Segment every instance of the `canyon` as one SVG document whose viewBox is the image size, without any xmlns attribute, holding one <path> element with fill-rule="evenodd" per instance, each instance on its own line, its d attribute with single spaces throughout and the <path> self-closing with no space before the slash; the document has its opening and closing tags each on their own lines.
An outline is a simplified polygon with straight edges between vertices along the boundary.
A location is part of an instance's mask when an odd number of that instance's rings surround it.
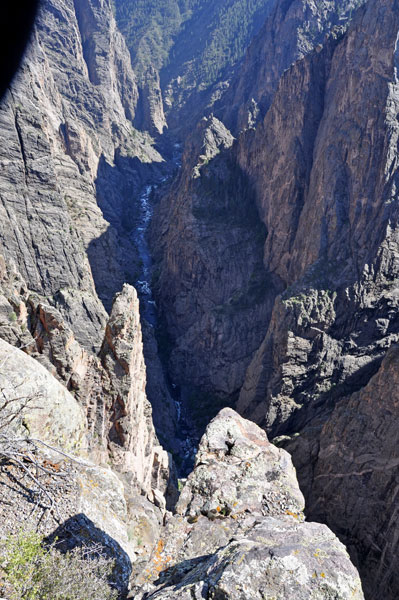
<svg viewBox="0 0 399 600">
<path fill-rule="evenodd" d="M 397 566 L 398 536 L 398 306 L 399 262 L 397 192 L 399 116 L 398 46 L 399 6 L 397 0 L 281 0 L 221 3 L 170 1 L 135 4 L 125 0 L 43 0 L 25 57 L 0 107 L 0 389 L 9 396 L 22 387 L 24 396 L 42 398 L 42 421 L 28 405 L 24 419 L 36 436 L 75 455 L 71 486 L 60 500 L 62 520 L 49 511 L 42 532 L 57 535 L 69 547 L 91 538 L 117 557 L 116 576 L 121 598 L 210 598 L 228 600 L 250 598 L 359 598 L 393 600 L 399 596 Z M 13 494 L 15 520 L 1 507 L 6 532 L 29 513 L 29 501 Z M 0 483 L 5 490 L 8 472 L 1 466 Z"/>
</svg>

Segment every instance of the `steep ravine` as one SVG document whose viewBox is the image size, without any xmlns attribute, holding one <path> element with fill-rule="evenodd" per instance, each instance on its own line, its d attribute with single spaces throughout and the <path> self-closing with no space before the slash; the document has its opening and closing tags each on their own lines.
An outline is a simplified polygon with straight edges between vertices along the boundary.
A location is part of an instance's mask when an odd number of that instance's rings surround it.
<svg viewBox="0 0 399 600">
<path fill-rule="evenodd" d="M 396 600 L 399 586 L 395 563 L 397 545 L 396 352 L 388 349 L 399 340 L 398 310 L 397 159 L 398 124 L 397 39 L 399 9 L 397 0 L 366 4 L 349 28 L 335 28 L 334 12 L 343 2 L 314 2 L 278 2 L 265 31 L 276 23 L 283 34 L 276 52 L 285 54 L 273 67 L 265 90 L 255 80 L 243 93 L 238 83 L 231 117 L 234 135 L 218 117 L 208 114 L 185 141 L 183 157 L 172 132 L 163 132 L 163 121 L 149 133 L 135 128 L 141 98 L 125 42 L 117 28 L 110 0 L 44 0 L 29 53 L 0 110 L 0 132 L 5 142 L 0 153 L 0 354 L 13 358 L 13 369 L 0 375 L 13 390 L 28 375 L 28 392 L 55 398 L 44 406 L 47 428 L 38 431 L 56 443 L 70 434 L 73 450 L 89 461 L 88 471 L 74 472 L 73 481 L 78 491 L 60 523 L 53 517 L 49 525 L 69 541 L 74 537 L 105 540 L 123 568 L 119 586 L 125 594 L 130 584 L 135 600 L 155 598 L 290 599 L 363 598 L 359 577 L 336 533 L 347 543 L 371 599 Z M 278 444 L 291 450 L 311 516 L 331 527 L 305 521 L 304 502 L 289 455 Z M 302 46 L 301 17 L 323 43 Z M 246 105 L 251 88 L 266 99 L 260 111 Z M 175 462 L 180 475 L 189 475 L 178 501 Z M 71 423 L 56 411 L 65 401 L 75 416 Z M 242 71 L 253 73 L 250 48 Z M 264 430 L 280 437 L 271 445 Z M 249 421 L 226 407 L 234 404 Z M 205 429 L 197 456 L 194 449 Z M 242 100 L 244 116 L 235 110 Z M 30 509 L 22 503 L 18 515 Z"/>
<path fill-rule="evenodd" d="M 162 202 L 157 216 L 158 258 L 161 270 L 158 300 L 171 337 L 169 368 L 176 380 L 198 403 L 228 398 L 244 416 L 256 421 L 292 453 L 311 516 L 328 523 L 349 547 L 364 579 L 367 598 L 396 599 L 399 591 L 395 557 L 397 550 L 397 445 L 386 414 L 398 425 L 396 396 L 383 385 L 383 376 L 396 366 L 395 354 L 386 352 L 399 341 L 397 278 L 398 268 L 397 199 L 397 44 L 399 8 L 395 0 L 367 3 L 356 12 L 349 28 L 334 27 L 327 39 L 276 77 L 263 60 L 264 76 L 254 83 L 254 90 L 263 82 L 265 103 L 256 121 L 233 142 L 224 124 L 213 115 L 203 120 L 187 143 L 181 173 Z M 269 56 L 271 36 L 258 37 L 247 56 L 246 73 L 257 73 L 259 52 L 254 51 L 264 42 L 263 56 Z M 357 511 L 370 523 L 357 526 Z M 287 11 L 276 24 L 285 30 Z M 283 7 L 299 8 L 299 3 L 286 2 Z M 339 491 L 339 506 L 335 496 L 336 483 Z"/>
<path fill-rule="evenodd" d="M 178 387 L 171 378 L 162 360 L 162 353 L 159 349 L 160 332 L 161 328 L 157 305 L 154 299 L 153 287 L 156 279 L 150 245 L 149 234 L 157 197 L 163 194 L 163 188 L 168 188 L 181 167 L 181 144 L 167 136 L 159 138 L 158 145 L 164 148 L 164 154 L 170 157 L 159 172 L 150 170 L 147 180 L 132 198 L 126 197 L 127 207 L 121 211 L 122 216 L 129 212 L 132 216 L 132 221 L 127 230 L 125 220 L 114 224 L 119 234 L 130 238 L 132 244 L 126 246 L 127 260 L 136 261 L 137 269 L 133 283 L 137 289 L 140 301 L 140 311 L 144 335 L 144 351 L 147 369 L 147 393 L 153 408 L 153 419 L 157 433 L 165 448 L 172 452 L 180 476 L 185 477 L 191 471 L 197 446 L 202 431 L 197 431 L 196 424 Z"/>
</svg>

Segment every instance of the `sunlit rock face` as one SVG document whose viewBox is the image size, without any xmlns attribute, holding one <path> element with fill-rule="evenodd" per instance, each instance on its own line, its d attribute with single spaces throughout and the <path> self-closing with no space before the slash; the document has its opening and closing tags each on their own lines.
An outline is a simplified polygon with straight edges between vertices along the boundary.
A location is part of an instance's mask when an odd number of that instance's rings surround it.
<svg viewBox="0 0 399 600">
<path fill-rule="evenodd" d="M 138 298 L 133 288 L 127 285 L 118 297 L 109 319 L 103 304 L 111 311 L 115 290 L 121 290 L 128 275 L 126 241 L 104 218 L 100 207 L 112 206 L 118 227 L 125 195 L 134 195 L 140 182 L 140 164 L 162 159 L 151 145 L 149 136 L 135 130 L 133 124 L 138 98 L 137 86 L 126 44 L 115 23 L 110 1 L 48 0 L 42 4 L 25 59 L 0 109 L 0 134 L 2 138 L 0 185 L 1 243 L 0 295 L 1 299 L 0 334 L 7 342 L 20 346 L 38 360 L 71 391 L 83 409 L 88 450 L 99 462 L 111 460 L 118 470 L 131 475 L 134 489 L 150 494 L 153 488 L 167 488 L 169 460 L 156 438 L 146 393 L 146 371 L 144 363 Z M 121 304 L 126 312 L 120 324 Z M 136 268 L 133 258 L 131 268 Z"/>
<path fill-rule="evenodd" d="M 345 548 L 325 525 L 304 522 L 303 510 L 304 505 L 290 457 L 287 452 L 272 445 L 262 430 L 252 422 L 246 421 L 231 409 L 223 409 L 210 423 L 201 441 L 193 472 L 189 475 L 176 507 L 176 516 L 168 518 L 164 534 L 143 572 L 135 574 L 135 598 L 184 599 L 210 597 L 228 600 L 261 599 L 268 597 L 289 599 L 364 598 L 359 577 L 349 558 Z"/>
<path fill-rule="evenodd" d="M 137 88 L 126 45 L 116 26 L 109 1 L 48 0 L 42 3 L 30 46 L 22 66 L 2 104 L 0 115 L 0 131 L 3 141 L 0 159 L 1 226 L 0 237 L 3 253 L 7 261 L 13 260 L 30 289 L 47 298 L 57 308 L 74 331 L 77 338 L 86 348 L 99 347 L 106 316 L 94 288 L 93 273 L 97 290 L 109 310 L 115 291 L 121 288 L 125 277 L 122 255 L 125 249 L 118 250 L 116 231 L 104 220 L 98 202 L 103 208 L 111 204 L 116 214 L 121 204 L 123 181 L 127 192 L 132 193 L 138 178 L 138 169 L 129 176 L 121 174 L 139 154 L 143 161 L 161 160 L 141 133 L 135 132 L 132 124 L 138 99 Z M 111 185 L 103 179 L 106 172 L 113 180 Z"/>
<path fill-rule="evenodd" d="M 123 584 L 126 589 L 131 568 L 135 598 L 256 598 L 362 598 L 361 584 L 342 543 L 346 543 L 372 600 L 392 600 L 398 596 L 396 498 L 396 351 L 388 349 L 399 340 L 397 179 L 398 105 L 397 41 L 399 18 L 397 1 L 286 1 L 271 1 L 264 23 L 239 68 L 208 95 L 199 96 L 181 79 L 168 89 L 180 89 L 175 107 L 166 109 L 176 129 L 162 139 L 159 149 L 189 130 L 181 169 L 173 183 L 164 174 L 165 165 L 147 132 L 160 137 L 166 126 L 162 82 L 156 69 L 149 69 L 139 91 L 126 45 L 117 28 L 109 0 L 46 0 L 42 5 L 29 52 L 0 109 L 0 338 L 5 359 L 11 345 L 24 347 L 12 357 L 13 373 L 30 372 L 27 394 L 38 384 L 46 397 L 47 420 L 26 422 L 47 440 L 46 435 L 93 460 L 93 483 L 81 474 L 81 493 L 74 507 L 115 540 L 124 551 Z M 155 263 L 144 284 L 153 287 L 161 362 L 152 324 L 142 327 L 139 300 L 131 284 L 142 269 L 132 233 L 137 224 L 136 204 L 158 184 L 156 216 L 151 231 Z M 148 375 L 163 439 L 178 453 L 177 437 L 182 408 L 191 416 L 190 447 L 222 405 L 233 404 L 248 421 L 226 408 L 209 426 L 173 514 L 173 464 L 156 437 L 146 387 Z M 289 455 L 269 442 L 265 432 L 291 452 L 301 485 L 300 491 Z M 309 516 L 332 527 L 304 521 L 304 494 Z M 9 386 L 17 385 L 8 373 L 0 373 Z"/>
</svg>

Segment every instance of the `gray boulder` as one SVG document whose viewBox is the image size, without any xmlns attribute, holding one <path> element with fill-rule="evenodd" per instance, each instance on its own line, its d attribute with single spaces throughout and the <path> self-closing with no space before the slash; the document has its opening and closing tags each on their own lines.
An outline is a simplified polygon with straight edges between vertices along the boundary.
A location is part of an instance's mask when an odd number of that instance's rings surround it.
<svg viewBox="0 0 399 600">
<path fill-rule="evenodd" d="M 355 568 L 351 565 L 345 548 L 326 526 L 314 523 L 293 523 L 290 517 L 271 517 L 256 524 L 248 535 L 233 540 L 213 555 L 207 557 L 198 564 L 177 584 L 168 586 L 145 597 L 149 598 L 190 600 L 207 598 L 217 600 L 290 600 L 342 600 L 363 598 L 360 580 Z"/>
<path fill-rule="evenodd" d="M 271 444 L 262 430 L 255 424 L 245 420 L 231 409 L 223 409 L 209 425 L 201 441 L 194 468 L 183 489 L 176 508 L 177 514 L 170 517 L 149 561 L 139 572 L 133 567 L 133 599 L 138 600 L 160 599 L 269 600 L 363 599 L 363 594 L 359 575 L 351 563 L 345 547 L 325 525 L 305 522 L 303 514 L 304 504 L 289 454 Z"/>
<path fill-rule="evenodd" d="M 230 515 L 237 517 L 245 512 L 262 515 L 281 514 L 294 514 L 303 520 L 304 499 L 299 489 L 294 468 L 287 452 L 276 447 L 269 443 L 265 432 L 252 422 L 243 419 L 231 409 L 227 408 L 221 411 L 216 418 L 211 421 L 202 439 L 196 459 L 194 471 L 190 475 L 177 504 L 177 513 L 193 517 L 203 514 L 211 518 Z"/>
</svg>

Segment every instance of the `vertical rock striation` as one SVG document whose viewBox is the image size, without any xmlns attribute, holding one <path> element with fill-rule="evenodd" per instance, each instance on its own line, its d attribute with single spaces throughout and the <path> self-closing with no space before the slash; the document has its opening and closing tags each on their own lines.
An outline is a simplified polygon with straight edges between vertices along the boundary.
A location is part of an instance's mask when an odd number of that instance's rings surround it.
<svg viewBox="0 0 399 600">
<path fill-rule="evenodd" d="M 227 395 L 232 403 L 239 389 L 238 411 L 281 439 L 293 455 L 312 517 L 325 521 L 348 543 L 364 577 L 369 598 L 397 598 L 395 555 L 397 533 L 395 500 L 397 455 L 385 413 L 397 424 L 394 392 L 384 392 L 383 378 L 392 360 L 385 354 L 399 339 L 398 303 L 397 116 L 398 110 L 397 40 L 399 28 L 399 4 L 394 0 L 385 0 L 360 6 L 349 28 L 333 28 L 325 41 L 281 73 L 265 77 L 266 61 L 254 89 L 265 99 L 252 124 L 257 128 L 243 132 L 233 144 L 201 167 L 201 178 L 193 179 L 192 169 L 201 150 L 188 146 L 185 166 L 173 191 L 175 200 L 169 208 L 161 252 L 162 268 L 159 296 L 173 342 L 170 363 L 177 379 L 188 387 L 193 381 L 209 399 Z M 249 276 L 256 255 L 259 280 L 265 283 L 256 299 L 256 312 L 247 312 L 250 299 Z M 357 526 L 351 516 L 343 525 L 334 493 L 336 481 L 345 515 L 363 511 L 372 525 Z M 254 215 L 245 238 L 245 218 L 240 218 L 240 246 L 236 242 L 233 218 L 243 206 Z M 250 50 L 244 72 L 260 68 Z M 287 18 L 295 3 L 280 3 L 279 12 Z M 266 35 L 264 54 L 277 51 Z M 184 265 L 177 259 L 181 242 L 186 250 Z M 223 256 L 223 268 L 215 272 L 215 256 Z M 341 432 L 344 447 L 340 448 L 334 431 Z M 241 93 L 251 101 L 252 92 L 249 87 Z M 365 433 L 377 427 L 376 440 Z M 233 322 L 236 344 L 228 335 Z M 184 273 L 180 281 L 175 284 L 177 271 Z M 254 47 L 263 41 L 259 35 Z"/>
<path fill-rule="evenodd" d="M 153 231 L 161 261 L 157 293 L 162 314 L 173 342 L 172 347 L 167 348 L 170 354 L 169 364 L 173 380 L 185 388 L 189 401 L 196 405 L 204 402 L 204 392 L 222 397 L 234 396 L 240 388 L 251 355 L 261 342 L 278 281 L 266 277 L 262 263 L 265 230 L 258 216 L 253 191 L 244 172 L 238 170 L 229 150 L 233 142 L 233 136 L 215 116 L 202 120 L 185 152 L 182 170 L 166 198 L 162 200 Z M 208 409 L 215 410 L 208 402 Z"/>
<path fill-rule="evenodd" d="M 0 152 L 0 240 L 2 256 L 0 262 L 0 336 L 12 344 L 21 346 L 64 384 L 84 409 L 85 421 L 83 425 L 90 455 L 98 463 L 110 462 L 125 482 L 125 490 L 146 495 L 154 500 L 154 490 L 166 491 L 169 475 L 169 457 L 160 446 L 153 427 L 150 405 L 145 393 L 146 378 L 137 293 L 127 285 L 117 297 L 109 319 L 102 302 L 110 309 L 115 291 L 121 290 L 124 282 L 132 279 L 135 261 L 127 267 L 127 246 L 132 255 L 132 242 L 106 221 L 99 206 L 109 215 L 112 204 L 114 224 L 119 226 L 123 218 L 125 201 L 136 193 L 146 164 L 163 160 L 152 146 L 149 136 L 136 131 L 133 126 L 138 99 L 138 91 L 127 48 L 116 26 L 110 0 L 46 0 L 42 4 L 28 53 L 0 109 L 0 134 L 3 140 Z"/>
<path fill-rule="evenodd" d="M 75 3 L 71 0 L 48 0 L 42 5 L 28 54 L 1 107 L 0 122 L 2 143 L 0 186 L 1 227 L 0 238 L 6 260 L 14 262 L 30 289 L 45 297 L 58 309 L 75 332 L 77 338 L 86 348 L 99 347 L 106 316 L 95 292 L 93 274 L 102 299 L 110 305 L 113 296 L 125 279 L 124 266 L 115 243 L 116 233 L 103 218 L 97 203 L 97 195 L 101 196 L 101 176 L 107 164 L 112 171 L 117 156 L 121 166 L 123 157 L 128 161 L 139 155 L 145 160 L 161 159 L 132 127 L 139 93 L 124 40 L 117 30 L 109 1 L 89 0 Z M 122 179 L 121 170 L 114 167 L 114 183 Z M 130 194 L 134 190 L 130 176 Z"/>
<path fill-rule="evenodd" d="M 399 416 L 398 377 L 399 349 L 396 345 L 386 355 L 378 372 L 363 389 L 339 401 L 321 432 L 318 453 L 311 463 L 314 473 L 308 495 L 308 514 L 311 519 L 324 522 L 336 532 L 347 544 L 355 564 L 359 565 L 364 587 L 370 598 L 397 598 L 399 593 L 399 583 L 397 573 L 398 533 L 399 524 L 398 503 L 399 457 L 397 447 L 397 433 Z M 298 440 L 298 462 L 309 458 L 303 450 L 303 444 Z"/>
<path fill-rule="evenodd" d="M 260 31 L 247 50 L 243 63 L 236 71 L 228 89 L 218 104 L 218 116 L 234 131 L 255 127 L 257 122 L 263 118 L 271 104 L 282 74 L 287 69 L 296 61 L 307 55 L 317 46 L 323 43 L 327 34 L 334 30 L 343 31 L 347 28 L 357 8 L 364 4 L 366 0 L 323 0 L 316 3 L 312 0 L 288 0 L 271 3 L 271 9 Z"/>
</svg>

